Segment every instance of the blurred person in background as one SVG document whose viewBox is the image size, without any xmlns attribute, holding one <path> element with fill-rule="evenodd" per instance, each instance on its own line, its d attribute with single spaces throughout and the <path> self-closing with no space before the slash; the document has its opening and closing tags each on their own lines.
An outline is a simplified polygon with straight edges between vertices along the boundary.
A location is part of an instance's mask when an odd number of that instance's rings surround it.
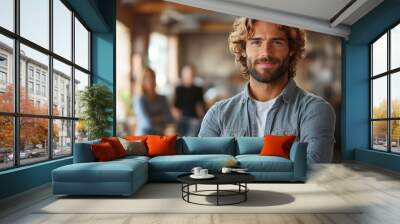
<svg viewBox="0 0 400 224">
<path fill-rule="evenodd" d="M 171 130 L 171 126 L 174 124 L 174 120 L 171 114 L 167 100 L 165 96 L 157 94 L 156 89 L 156 74 L 150 67 L 144 68 L 142 76 L 138 83 L 137 90 L 137 94 L 134 96 L 133 101 L 134 110 L 136 115 L 137 124 L 135 132 L 135 135 L 158 135 L 171 134 L 166 130 Z"/>
<path fill-rule="evenodd" d="M 200 128 L 201 121 L 205 113 L 205 104 L 203 96 L 203 91 L 202 87 L 195 85 L 194 82 L 196 74 L 196 71 L 193 65 L 185 65 L 181 71 L 181 80 L 180 84 L 175 89 L 173 106 L 173 113 L 177 121 L 177 132 L 179 136 L 197 136 Z"/>
<path fill-rule="evenodd" d="M 243 75 L 250 80 L 243 91 L 232 97 L 218 102 L 209 109 L 201 124 L 200 137 L 219 136 L 257 136 L 262 137 L 266 135 L 295 135 L 298 141 L 307 143 L 307 162 L 331 162 L 333 154 L 335 123 L 336 116 L 332 106 L 322 98 L 304 90 L 298 87 L 293 79 L 296 74 L 296 66 L 299 59 L 303 56 L 305 49 L 305 32 L 300 29 L 242 17 L 235 20 L 228 41 L 230 51 L 234 54 L 236 62 L 240 64 Z"/>
</svg>

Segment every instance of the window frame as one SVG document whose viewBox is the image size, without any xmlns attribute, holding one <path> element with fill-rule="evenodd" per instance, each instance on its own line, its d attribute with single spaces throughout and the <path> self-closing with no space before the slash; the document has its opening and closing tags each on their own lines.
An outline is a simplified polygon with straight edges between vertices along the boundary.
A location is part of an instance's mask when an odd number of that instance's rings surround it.
<svg viewBox="0 0 400 224">
<path fill-rule="evenodd" d="M 389 153 L 398 155 L 400 152 L 392 152 L 392 138 L 391 134 L 392 130 L 392 121 L 400 121 L 400 117 L 392 117 L 392 110 L 391 106 L 392 102 L 391 95 L 392 88 L 391 83 L 392 76 L 399 72 L 400 72 L 400 67 L 391 69 L 391 30 L 397 26 L 400 26 L 400 21 L 397 21 L 388 28 L 374 39 L 368 44 L 369 50 L 369 133 L 369 149 L 375 151 Z M 386 77 L 387 95 L 387 102 L 386 109 L 387 111 L 386 118 L 373 118 L 373 81 L 377 79 L 382 77 Z M 387 36 L 387 64 L 386 71 L 382 73 L 376 74 L 374 77 L 373 70 L 373 44 L 386 34 Z M 387 130 L 386 131 L 387 138 L 386 139 L 386 151 L 381 150 L 374 148 L 373 123 L 375 121 L 386 121 Z"/>
<path fill-rule="evenodd" d="M 71 59 L 67 59 L 53 51 L 53 33 L 54 31 L 53 26 L 54 22 L 53 13 L 53 0 L 48 0 L 49 6 L 49 45 L 48 49 L 27 39 L 20 35 L 20 0 L 13 0 L 14 19 L 14 32 L 0 26 L 0 35 L 13 39 L 12 69 L 14 81 L 14 108 L 13 112 L 4 112 L 0 111 L 0 116 L 9 117 L 13 118 L 13 149 L 14 157 L 13 166 L 0 168 L 0 172 L 40 163 L 52 160 L 56 160 L 68 157 L 73 156 L 75 139 L 75 130 L 76 122 L 80 118 L 75 116 L 75 108 L 72 106 L 70 116 L 59 116 L 53 115 L 53 58 L 71 67 L 71 90 L 72 94 L 71 105 L 74 105 L 76 95 L 74 86 L 75 78 L 75 69 L 87 74 L 89 78 L 88 86 L 92 85 L 92 77 L 91 58 L 92 42 L 91 44 L 92 31 L 78 14 L 72 8 L 65 0 L 59 0 L 71 13 L 70 24 L 71 22 Z M 20 87 L 21 83 L 20 76 L 20 45 L 22 44 L 48 56 L 48 78 L 45 89 L 47 91 L 46 96 L 48 96 L 48 111 L 46 115 L 20 113 Z M 47 147 L 48 155 L 41 160 L 36 162 L 21 164 L 20 157 L 20 118 L 43 118 L 47 119 L 48 125 Z M 58 120 L 71 122 L 71 153 L 67 155 L 57 156 L 53 155 L 54 149 L 53 144 L 53 124 Z M 88 32 L 88 70 L 75 63 L 75 18 L 81 23 Z M 30 78 L 29 70 L 30 66 L 27 62 L 26 82 L 33 81 L 34 85 L 39 82 L 42 86 L 41 71 L 39 74 L 39 79 L 36 83 L 36 69 L 33 70 L 33 79 Z M 42 94 L 37 95 L 42 97 Z"/>
</svg>

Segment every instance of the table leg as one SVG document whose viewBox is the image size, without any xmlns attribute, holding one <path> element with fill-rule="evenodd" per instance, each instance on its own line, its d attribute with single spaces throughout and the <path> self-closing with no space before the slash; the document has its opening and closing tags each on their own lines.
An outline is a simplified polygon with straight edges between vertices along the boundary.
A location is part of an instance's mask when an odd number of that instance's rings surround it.
<svg viewBox="0 0 400 224">
<path fill-rule="evenodd" d="M 184 199 L 184 185 L 182 182 L 181 189 L 182 199 Z"/>
<path fill-rule="evenodd" d="M 247 185 L 247 181 L 245 184 L 245 201 L 247 201 L 247 191 L 248 193 Z"/>
<path fill-rule="evenodd" d="M 187 192 L 188 190 L 187 197 L 187 201 L 190 202 L 189 198 L 190 192 L 190 184 L 188 184 Z"/>
<path fill-rule="evenodd" d="M 219 206 L 219 184 L 217 184 L 217 206 Z"/>
</svg>

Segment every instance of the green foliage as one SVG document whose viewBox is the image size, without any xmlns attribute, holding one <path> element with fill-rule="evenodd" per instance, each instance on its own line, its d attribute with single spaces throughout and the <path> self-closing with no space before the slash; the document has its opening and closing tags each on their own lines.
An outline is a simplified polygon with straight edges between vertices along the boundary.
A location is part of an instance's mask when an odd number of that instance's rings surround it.
<svg viewBox="0 0 400 224">
<path fill-rule="evenodd" d="M 82 110 L 82 118 L 85 122 L 87 126 L 89 134 L 89 139 L 96 139 L 102 137 L 109 136 L 109 133 L 106 131 L 112 126 L 113 104 L 113 97 L 112 93 L 105 85 L 99 84 L 95 84 L 90 87 L 86 87 L 80 94 L 80 100 L 79 105 Z"/>
</svg>

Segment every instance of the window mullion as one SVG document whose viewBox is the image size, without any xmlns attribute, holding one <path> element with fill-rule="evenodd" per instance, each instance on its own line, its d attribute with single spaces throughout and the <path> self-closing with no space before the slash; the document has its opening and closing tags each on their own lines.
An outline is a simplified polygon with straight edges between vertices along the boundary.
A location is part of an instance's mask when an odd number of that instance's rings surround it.
<svg viewBox="0 0 400 224">
<path fill-rule="evenodd" d="M 373 97 L 374 89 L 373 80 L 375 80 L 371 77 L 373 77 L 373 52 L 373 45 L 371 45 L 370 48 L 370 66 L 370 104 L 370 119 L 373 119 Z M 374 148 L 373 141 L 374 141 L 373 136 L 374 138 L 373 133 L 374 121 L 373 121 L 371 122 L 370 123 L 370 148 L 372 149 Z"/>
<path fill-rule="evenodd" d="M 19 114 L 20 110 L 20 104 L 19 106 L 20 96 L 20 43 L 18 38 L 14 38 L 14 61 L 13 65 L 14 77 L 14 112 L 15 112 L 14 117 L 14 136 L 13 134 L 14 141 L 14 166 L 20 166 L 20 156 L 19 149 L 20 141 L 19 135 L 20 137 L 20 118 L 15 115 L 15 114 Z M 20 0 L 14 0 L 14 30 L 18 36 L 20 32 L 20 20 L 19 18 Z"/>
<path fill-rule="evenodd" d="M 72 11 L 71 19 L 72 27 L 72 33 L 71 31 L 72 39 L 71 37 L 72 45 L 71 53 L 72 57 L 72 62 L 73 66 L 70 68 L 72 69 L 71 74 L 71 88 L 72 94 L 71 98 L 72 102 L 71 109 L 71 117 L 75 118 L 75 23 L 74 19 L 75 17 L 75 13 L 76 12 Z M 72 155 L 74 154 L 75 132 L 76 121 L 74 119 L 71 123 L 72 127 L 71 138 L 71 145 Z"/>
<path fill-rule="evenodd" d="M 388 118 L 389 118 L 393 117 L 391 115 L 391 73 L 387 74 L 387 100 L 388 98 L 387 102 Z M 387 71 L 391 70 L 390 69 L 390 29 L 387 33 L 387 56 Z M 388 119 L 387 126 L 388 144 L 388 152 L 391 152 L 391 125 L 392 121 L 389 119 Z"/>
<path fill-rule="evenodd" d="M 49 108 L 48 112 L 50 117 L 49 116 L 48 125 L 48 145 L 49 159 L 53 159 L 53 121 L 52 117 L 53 115 L 53 63 L 53 59 L 52 55 L 49 55 L 49 62 L 48 81 L 49 85 L 48 86 L 48 93 L 49 91 L 48 98 Z M 53 52 L 53 0 L 49 0 L 49 48 L 50 52 Z"/>
</svg>

